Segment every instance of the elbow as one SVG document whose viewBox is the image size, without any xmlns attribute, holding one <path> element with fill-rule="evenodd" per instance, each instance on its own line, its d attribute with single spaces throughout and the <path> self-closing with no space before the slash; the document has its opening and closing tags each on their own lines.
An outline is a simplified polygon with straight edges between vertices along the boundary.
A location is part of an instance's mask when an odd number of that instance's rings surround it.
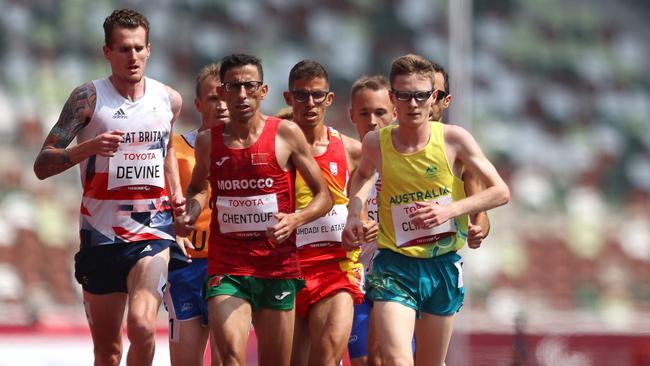
<svg viewBox="0 0 650 366">
<path fill-rule="evenodd" d="M 334 201 L 331 193 L 328 188 L 328 190 L 324 192 L 321 194 L 322 198 L 322 206 L 320 214 L 318 215 L 319 217 L 324 215 L 331 211 Z"/>
<path fill-rule="evenodd" d="M 510 192 L 508 187 L 504 184 L 499 195 L 499 206 L 504 205 L 510 202 Z"/>
<path fill-rule="evenodd" d="M 328 212 L 333 208 L 334 200 L 334 199 L 331 192 L 330 192 L 328 188 L 328 193 L 326 196 L 327 201 L 326 204 L 327 210 L 324 212 Z"/>
<path fill-rule="evenodd" d="M 37 161 L 34 165 L 33 170 L 36 176 L 39 180 L 43 180 L 49 177 L 49 176 L 39 165 Z"/>
</svg>

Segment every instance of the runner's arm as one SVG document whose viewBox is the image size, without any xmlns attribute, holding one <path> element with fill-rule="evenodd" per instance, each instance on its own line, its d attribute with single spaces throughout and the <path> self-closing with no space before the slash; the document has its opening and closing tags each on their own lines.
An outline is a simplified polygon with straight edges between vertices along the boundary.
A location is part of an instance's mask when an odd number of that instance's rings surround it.
<svg viewBox="0 0 650 366">
<path fill-rule="evenodd" d="M 177 226 L 177 231 L 188 234 L 194 229 L 194 224 L 203 210 L 208 204 L 209 197 L 208 190 L 208 181 L 211 145 L 211 130 L 207 130 L 199 133 L 196 139 L 194 151 L 195 155 L 195 164 L 192 173 L 191 179 L 187 188 L 186 197 L 186 214 L 182 217 L 177 219 L 178 223 L 181 227 Z"/>
<path fill-rule="evenodd" d="M 93 82 L 88 82 L 76 88 L 71 94 L 65 104 L 56 123 L 52 128 L 45 140 L 34 164 L 34 172 L 39 179 L 44 179 L 62 172 L 93 155 L 113 156 L 121 140 L 124 132 L 116 130 L 101 134 L 90 140 L 80 143 L 68 148 L 69 145 L 79 132 L 83 128 L 89 123 L 94 112 L 96 100 L 96 92 Z"/>
<path fill-rule="evenodd" d="M 309 204 L 303 209 L 293 215 L 298 227 L 326 214 L 332 207 L 333 203 L 330 191 L 317 163 L 311 153 L 309 145 L 301 130 L 295 123 L 282 121 L 280 125 L 278 132 L 290 151 L 289 159 L 303 178 L 312 191 L 313 197 Z"/>
<path fill-rule="evenodd" d="M 475 214 L 507 203 L 510 198 L 510 193 L 507 186 L 493 165 L 485 156 L 473 137 L 464 128 L 454 125 L 445 125 L 445 143 L 449 145 L 456 152 L 456 156 L 462 163 L 468 173 L 475 177 L 484 188 L 461 200 L 455 202 L 450 205 L 452 210 L 452 218 L 464 214 Z"/>
<path fill-rule="evenodd" d="M 185 211 L 185 200 L 180 181 L 177 161 L 172 139 L 174 123 L 178 118 L 180 114 L 182 106 L 182 98 L 178 92 L 167 86 L 167 90 L 169 95 L 173 116 L 170 122 L 170 136 L 164 163 L 165 175 L 167 185 L 170 191 L 171 201 L 172 206 L 176 214 L 179 215 Z"/>
<path fill-rule="evenodd" d="M 380 154 L 378 134 L 375 130 L 365 135 L 362 147 L 362 156 L 358 167 L 352 177 L 350 184 L 350 190 L 349 194 L 350 200 L 348 204 L 348 216 L 345 229 L 343 233 L 342 244 L 345 249 L 353 249 L 359 246 L 364 237 L 364 227 L 361 218 L 369 194 L 374 183 L 374 179 L 375 173 L 379 164 L 379 152 Z"/>
</svg>

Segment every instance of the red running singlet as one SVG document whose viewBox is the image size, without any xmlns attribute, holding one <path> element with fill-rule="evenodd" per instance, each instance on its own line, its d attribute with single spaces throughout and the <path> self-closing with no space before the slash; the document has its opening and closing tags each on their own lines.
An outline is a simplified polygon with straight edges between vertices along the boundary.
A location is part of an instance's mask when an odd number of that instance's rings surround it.
<svg viewBox="0 0 650 366">
<path fill-rule="evenodd" d="M 295 170 L 285 171 L 280 167 L 276 157 L 275 142 L 280 119 L 266 116 L 265 125 L 258 139 L 250 147 L 239 149 L 226 148 L 223 139 L 224 124 L 212 129 L 210 175 L 212 214 L 209 243 L 208 274 L 225 274 L 263 278 L 277 278 L 281 279 L 298 278 L 300 274 L 297 251 L 294 234 L 287 240 L 279 244 L 274 243 L 266 237 L 266 228 L 277 223 L 274 214 L 278 212 L 290 213 L 294 212 L 294 189 Z"/>
</svg>

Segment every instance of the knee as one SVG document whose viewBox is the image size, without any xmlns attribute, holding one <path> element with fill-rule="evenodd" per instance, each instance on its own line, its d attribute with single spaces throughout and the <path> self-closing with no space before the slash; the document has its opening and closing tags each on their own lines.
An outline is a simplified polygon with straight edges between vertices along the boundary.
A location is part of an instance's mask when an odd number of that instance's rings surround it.
<svg viewBox="0 0 650 366">
<path fill-rule="evenodd" d="M 388 366 L 412 366 L 414 363 L 413 356 L 397 355 L 382 355 L 382 364 Z"/>
<path fill-rule="evenodd" d="M 95 365 L 108 366 L 115 366 L 119 365 L 121 359 L 122 351 L 121 346 L 116 344 L 111 344 L 106 346 L 95 346 L 94 349 Z"/>
<path fill-rule="evenodd" d="M 129 319 L 127 323 L 127 335 L 131 343 L 138 343 L 138 344 L 154 342 L 155 336 L 156 325 L 155 321 L 151 321 L 147 319 L 139 317 L 134 317 Z"/>
<path fill-rule="evenodd" d="M 220 354 L 221 361 L 223 365 L 246 365 L 246 363 L 244 357 L 233 350 L 225 350 L 225 354 Z"/>
</svg>

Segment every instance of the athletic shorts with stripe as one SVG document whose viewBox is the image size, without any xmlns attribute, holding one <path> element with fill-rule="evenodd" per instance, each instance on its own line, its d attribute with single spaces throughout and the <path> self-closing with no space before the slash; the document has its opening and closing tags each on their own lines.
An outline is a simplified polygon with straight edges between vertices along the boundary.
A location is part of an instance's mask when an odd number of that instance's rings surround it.
<svg viewBox="0 0 650 366">
<path fill-rule="evenodd" d="M 258 278 L 251 276 L 221 275 L 210 275 L 206 282 L 205 298 L 208 300 L 213 297 L 221 295 L 227 295 L 243 299 L 250 303 L 253 311 L 262 308 L 273 310 L 293 310 L 296 293 L 304 286 L 304 280 L 300 279 L 274 279 Z"/>
<path fill-rule="evenodd" d="M 423 259 L 405 256 L 386 249 L 381 249 L 374 260 L 372 274 L 368 276 L 368 298 L 373 301 L 386 301 L 397 302 L 414 309 L 419 317 L 421 312 L 443 316 L 452 315 L 458 311 L 463 304 L 464 296 L 464 289 L 462 277 L 462 258 L 455 251 L 436 257 Z"/>
<path fill-rule="evenodd" d="M 169 273 L 166 291 L 164 297 L 164 305 L 169 314 L 170 330 L 170 340 L 178 342 L 180 335 L 180 326 L 179 322 L 196 318 L 200 318 L 201 324 L 207 327 L 208 321 L 208 314 L 207 303 L 204 297 L 204 286 L 207 276 L 207 259 L 204 258 L 192 259 L 191 264 L 183 268 L 173 271 Z"/>
<path fill-rule="evenodd" d="M 170 270 L 173 262 L 175 266 L 182 267 L 185 258 L 182 254 L 178 255 L 174 252 L 181 251 L 173 240 L 151 240 L 126 243 L 119 243 L 95 246 L 83 246 L 75 255 L 75 277 L 85 291 L 99 295 L 117 292 L 127 293 L 127 277 L 132 267 L 142 258 L 155 255 L 166 249 L 171 247 Z M 163 277 L 160 291 L 162 296 L 162 287 L 167 281 Z"/>
</svg>

